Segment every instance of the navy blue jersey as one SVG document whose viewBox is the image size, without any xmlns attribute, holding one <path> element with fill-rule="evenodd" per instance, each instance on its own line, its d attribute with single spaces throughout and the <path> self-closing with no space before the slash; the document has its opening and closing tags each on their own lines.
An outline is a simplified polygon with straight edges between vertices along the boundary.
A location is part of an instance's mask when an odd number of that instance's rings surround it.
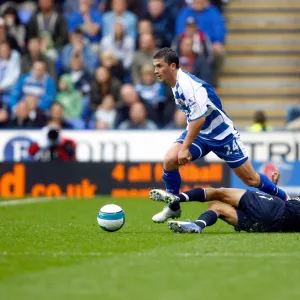
<svg viewBox="0 0 300 300">
<path fill-rule="evenodd" d="M 285 202 L 285 210 L 284 214 L 282 227 L 282 231 L 287 232 L 300 232 L 300 198 L 296 197 L 295 198 L 291 198 L 291 200 Z"/>
<path fill-rule="evenodd" d="M 238 217 L 238 225 L 235 229 L 251 232 L 277 232 L 282 231 L 282 221 L 285 210 L 285 202 L 278 197 L 272 196 L 258 192 L 248 191 L 248 189 L 241 198 L 238 206 L 236 210 Z"/>
<path fill-rule="evenodd" d="M 288 201 L 284 201 L 276 196 L 272 196 L 258 192 L 246 191 L 244 195 L 243 195 L 237 208 L 238 220 L 238 225 L 235 229 L 251 232 L 300 232 L 300 198 L 293 198 Z"/>
</svg>

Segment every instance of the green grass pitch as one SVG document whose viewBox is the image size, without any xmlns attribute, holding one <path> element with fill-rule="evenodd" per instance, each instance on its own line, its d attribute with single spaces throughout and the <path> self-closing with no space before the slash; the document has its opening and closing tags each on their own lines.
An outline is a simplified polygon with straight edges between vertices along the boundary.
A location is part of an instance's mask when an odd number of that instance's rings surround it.
<svg viewBox="0 0 300 300">
<path fill-rule="evenodd" d="M 287 299 L 300 299 L 300 234 L 261 234 L 235 233 L 233 228 L 220 221 L 215 226 L 206 229 L 202 235 L 193 235 L 175 234 L 168 229 L 166 224 L 154 224 L 151 220 L 152 215 L 160 210 L 164 205 L 145 199 L 116 199 L 101 197 L 91 200 L 62 200 L 11 206 L 0 206 L 0 299 L 7 300 L 17 299 L 28 300 L 68 300 L 90 299 L 113 300 L 185 300 L 214 299 L 231 300 L 262 299 L 266 300 Z M 96 216 L 100 207 L 109 203 L 119 204 L 126 212 L 126 223 L 120 231 L 113 233 L 104 232 L 97 225 Z M 196 203 L 188 203 L 183 205 L 182 219 L 196 218 L 207 206 Z"/>
</svg>

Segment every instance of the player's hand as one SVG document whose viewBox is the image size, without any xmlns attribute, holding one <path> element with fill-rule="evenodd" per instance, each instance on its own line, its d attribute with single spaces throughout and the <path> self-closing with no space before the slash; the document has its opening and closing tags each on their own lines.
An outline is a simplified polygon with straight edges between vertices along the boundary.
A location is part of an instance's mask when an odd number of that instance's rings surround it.
<svg viewBox="0 0 300 300">
<path fill-rule="evenodd" d="M 190 160 L 191 162 L 192 156 L 189 150 L 190 149 L 183 149 L 185 148 L 181 149 L 180 149 L 178 153 L 178 163 L 181 165 L 183 165 L 189 162 Z"/>
<path fill-rule="evenodd" d="M 280 178 L 280 173 L 277 169 L 276 171 L 272 173 L 271 179 L 273 183 L 277 185 Z"/>
</svg>

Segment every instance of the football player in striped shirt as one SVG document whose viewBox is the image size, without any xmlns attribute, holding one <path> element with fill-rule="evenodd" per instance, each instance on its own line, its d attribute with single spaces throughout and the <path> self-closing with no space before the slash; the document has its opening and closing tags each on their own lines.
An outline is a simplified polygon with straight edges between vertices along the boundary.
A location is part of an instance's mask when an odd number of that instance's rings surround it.
<svg viewBox="0 0 300 300">
<path fill-rule="evenodd" d="M 264 175 L 256 172 L 253 168 L 240 137 L 239 133 L 235 128 L 233 123 L 223 110 L 221 101 L 212 87 L 202 80 L 187 72 L 180 69 L 178 56 L 176 52 L 170 48 L 162 48 L 154 55 L 153 59 L 154 71 L 159 81 L 163 82 L 171 87 L 177 107 L 185 112 L 187 119 L 187 128 L 170 148 L 165 156 L 163 164 L 164 170 L 163 175 L 166 191 L 178 195 L 181 183 L 181 178 L 178 170 L 180 166 L 203 157 L 211 151 L 226 162 L 233 170 L 238 177 L 248 186 L 255 187 L 264 192 L 286 200 L 287 194 Z M 178 218 L 181 214 L 180 203 L 174 203 L 165 208 L 160 212 L 153 216 L 152 220 L 157 223 L 162 223 L 171 218 Z"/>
</svg>

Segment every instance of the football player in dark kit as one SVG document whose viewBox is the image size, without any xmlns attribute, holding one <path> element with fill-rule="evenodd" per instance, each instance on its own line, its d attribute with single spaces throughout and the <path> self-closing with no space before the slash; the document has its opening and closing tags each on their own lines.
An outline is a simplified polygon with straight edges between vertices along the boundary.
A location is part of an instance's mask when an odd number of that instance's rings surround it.
<svg viewBox="0 0 300 300">
<path fill-rule="evenodd" d="M 170 204 L 178 202 L 183 202 L 196 201 L 201 202 L 220 201 L 210 203 L 207 210 L 195 221 L 169 221 L 168 225 L 171 230 L 178 233 L 201 233 L 204 228 L 215 224 L 218 218 L 235 227 L 236 231 L 259 232 L 300 232 L 300 196 L 289 199 L 285 201 L 275 196 L 247 190 L 241 189 L 221 188 L 217 189 L 213 188 L 198 188 L 175 195 L 162 190 L 155 189 L 150 192 L 150 199 L 157 201 L 162 201 Z M 280 176 L 279 171 L 272 174 L 272 181 L 277 184 Z"/>
</svg>

